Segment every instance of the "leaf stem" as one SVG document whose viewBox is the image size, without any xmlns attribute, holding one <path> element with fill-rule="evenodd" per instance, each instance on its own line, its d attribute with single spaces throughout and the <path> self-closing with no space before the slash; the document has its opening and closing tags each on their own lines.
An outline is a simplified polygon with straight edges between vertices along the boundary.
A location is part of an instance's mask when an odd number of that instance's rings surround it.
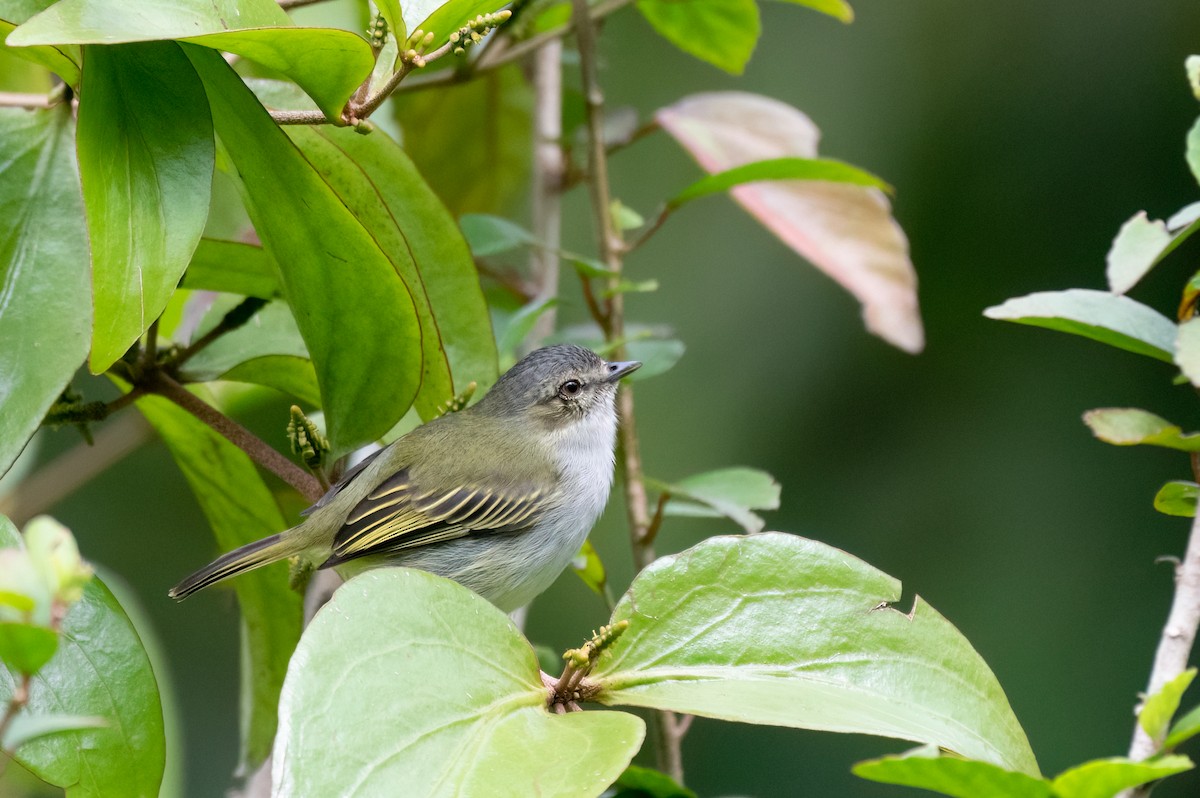
<svg viewBox="0 0 1200 798">
<path fill-rule="evenodd" d="M 599 83 L 596 33 L 587 0 L 572 0 L 586 110 L 589 186 L 601 259 L 612 274 L 608 288 L 615 289 L 621 281 L 626 247 L 613 217 L 604 130 L 604 97 Z M 646 489 L 637 435 L 633 389 L 627 384 L 622 386 L 617 398 L 620 421 L 618 437 L 631 547 L 636 570 L 640 571 L 655 560 Z M 682 738 L 686 728 L 672 711 L 659 711 L 653 714 L 658 767 L 683 784 Z M 597 319 L 619 360 L 625 356 L 625 329 L 624 294 L 614 290 Z M 589 305 L 595 315 L 598 306 L 593 298 Z M 591 284 L 585 281 L 585 295 Z"/>
<path fill-rule="evenodd" d="M 534 116 L 531 220 L 533 236 L 543 245 L 531 248 L 531 273 L 536 289 L 534 301 L 543 301 L 557 296 L 559 287 L 561 232 L 561 201 L 565 161 L 560 141 L 562 137 L 562 41 L 554 40 L 538 51 L 534 58 L 533 82 L 535 95 Z M 540 315 L 529 337 L 530 342 L 536 343 L 547 337 L 555 327 L 555 309 L 551 307 Z"/>
<path fill-rule="evenodd" d="M 1171 607 L 1156 652 L 1145 695 L 1150 696 L 1160 691 L 1163 686 L 1185 670 L 1200 624 L 1200 512 L 1193 520 L 1184 557 L 1175 569 L 1175 591 Z M 1163 740 L 1151 738 L 1136 721 L 1129 752 L 1129 758 L 1140 762 L 1161 752 Z M 1149 795 L 1149 784 L 1119 793 L 1122 798 L 1142 798 Z M 1191 461 L 1194 478 L 1200 481 L 1200 454 L 1191 453 Z"/>
<path fill-rule="evenodd" d="M 15 686 L 13 694 L 7 704 L 4 715 L 0 718 L 0 741 L 3 741 L 5 735 L 16 716 L 28 701 L 32 674 L 22 674 L 21 682 Z"/>
</svg>

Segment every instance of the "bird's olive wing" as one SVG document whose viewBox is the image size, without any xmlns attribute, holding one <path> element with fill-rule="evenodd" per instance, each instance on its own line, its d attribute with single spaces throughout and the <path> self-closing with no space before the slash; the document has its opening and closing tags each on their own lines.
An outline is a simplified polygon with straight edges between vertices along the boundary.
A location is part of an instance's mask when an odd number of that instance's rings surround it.
<svg viewBox="0 0 1200 798">
<path fill-rule="evenodd" d="M 448 490 L 425 490 L 411 481 L 407 470 L 402 470 L 381 484 L 350 511 L 344 524 L 335 536 L 332 555 L 324 567 L 369 554 L 394 552 L 480 533 L 517 532 L 531 527 L 545 505 L 545 492 L 531 486 L 514 488 L 460 487 Z"/>
<path fill-rule="evenodd" d="M 331 502 L 343 488 L 347 485 L 373 462 L 387 448 L 385 447 L 371 452 L 356 464 L 345 471 L 339 480 L 331 486 L 329 490 L 312 505 L 299 513 L 302 516 L 307 516 Z"/>
</svg>

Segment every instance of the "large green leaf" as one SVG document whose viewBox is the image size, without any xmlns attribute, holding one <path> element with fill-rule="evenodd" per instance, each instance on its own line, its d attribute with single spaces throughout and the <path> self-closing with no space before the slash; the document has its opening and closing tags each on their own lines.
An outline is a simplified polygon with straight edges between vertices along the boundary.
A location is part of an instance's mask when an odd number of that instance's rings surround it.
<svg viewBox="0 0 1200 798">
<path fill-rule="evenodd" d="M 71 45 L 60 47 L 39 46 L 33 47 L 11 47 L 4 41 L 15 27 L 53 4 L 56 0 L 0 0 L 0 50 L 41 65 L 56 73 L 69 85 L 79 88 L 81 54 L 78 46 Z"/>
<path fill-rule="evenodd" d="M 0 475 L 6 472 L 87 355 L 91 323 L 90 278 L 88 271 L 88 248 L 79 183 L 74 154 L 75 125 L 68 105 L 46 111 L 28 111 L 12 108 L 0 109 L 0 298 L 0 375 Z"/>
<path fill-rule="evenodd" d="M 327 116 L 336 119 L 347 99 L 370 73 L 374 63 L 369 44 L 359 35 L 338 29 L 296 27 L 274 0 L 140 0 L 134 4 L 123 0 L 62 0 L 19 27 L 8 39 L 10 46 L 109 43 L 177 39 L 242 55 L 290 77 L 312 97 Z"/>
<path fill-rule="evenodd" d="M 133 626 L 114 597 L 97 577 L 84 588 L 82 599 L 71 607 L 64 619 L 58 652 L 32 680 L 26 712 L 32 715 L 71 715 L 103 718 L 105 725 L 47 736 L 29 741 L 16 752 L 16 760 L 51 784 L 67 788 L 67 798 L 105 798 L 118 795 L 133 798 L 157 798 L 166 760 L 162 707 L 151 663 Z M 15 686 L 12 673 L 0 666 L 0 701 L 7 702 Z"/>
<path fill-rule="evenodd" d="M 89 368 L 101 374 L 128 350 L 165 308 L 198 243 L 207 217 L 215 155 L 212 125 L 202 85 L 178 45 L 166 41 L 123 45 L 85 47 L 88 86 L 80 101 L 78 145 L 79 165 L 92 249 L 94 325 Z"/>
<path fill-rule="evenodd" d="M 138 407 L 162 437 L 190 485 L 214 533 L 222 552 L 280 531 L 287 527 L 272 495 L 246 454 L 213 430 L 167 400 L 149 396 L 138 401 Z M 240 576 L 233 582 L 241 609 L 243 625 L 243 691 L 246 697 L 242 703 L 243 764 L 256 766 L 269 754 L 275 731 L 278 699 L 288 662 L 302 629 L 302 603 L 300 595 L 288 587 L 285 564 L 277 564 Z"/>
<path fill-rule="evenodd" d="M 401 149 L 381 131 L 365 137 L 348 129 L 294 126 L 288 131 L 296 145 L 390 260 L 397 278 L 412 296 L 421 329 L 424 373 L 415 404 L 424 419 L 432 418 L 445 401 L 463 391 L 472 380 L 485 390 L 497 378 L 495 338 L 473 259 L 458 226 Z"/>
<path fill-rule="evenodd" d="M 507 213 L 524 194 L 531 161 L 531 127 L 532 92 L 517 64 L 503 68 L 487 72 L 468 82 L 432 92 L 399 93 L 392 101 L 395 117 L 404 131 L 404 148 L 433 189 L 456 217 L 466 213 Z"/>
<path fill-rule="evenodd" d="M 685 3 L 678 0 L 637 0 L 636 7 L 656 31 L 678 48 L 729 73 L 741 75 L 755 47 L 761 30 L 758 7 L 754 0 L 691 0 Z"/>
<path fill-rule="evenodd" d="M 241 80 L 216 52 L 185 46 L 208 90 L 216 128 L 242 180 L 249 212 L 264 246 L 279 266 L 281 283 L 317 372 L 331 445 L 341 454 L 382 436 L 404 413 L 420 387 L 422 368 L 421 330 L 412 299 L 379 244 L 274 122 Z"/>
<path fill-rule="evenodd" d="M 181 369 L 181 375 L 191 381 L 198 382 L 222 379 L 265 385 L 293 395 L 311 405 L 319 406 L 320 398 L 315 372 L 296 323 L 285 302 L 274 301 L 268 303 L 243 326 L 223 335 L 187 361 Z M 238 303 L 236 296 L 216 301 L 208 312 L 209 328 Z M 197 335 L 204 334 L 205 324 L 197 330 Z"/>
<path fill-rule="evenodd" d="M 1064 291 L 1040 292 L 1008 300 L 1002 304 L 986 309 L 983 314 L 989 318 L 1005 320 L 1061 331 L 1093 339 L 1105 344 L 1172 363 L 1177 326 L 1153 309 L 1125 296 L 1088 289 L 1069 289 Z"/>
<path fill-rule="evenodd" d="M 292 660 L 280 705 L 280 732 L 274 752 L 274 796 L 333 795 L 348 797 L 394 794 L 400 784 L 405 796 L 540 795 L 594 797 L 618 777 L 643 741 L 642 720 L 620 712 L 587 712 L 558 715 L 549 713 L 533 650 L 505 615 L 476 594 L 445 579 L 412 569 L 389 568 L 368 571 L 341 587 L 308 626 Z"/>
<path fill-rule="evenodd" d="M 614 611 L 613 622 L 628 620 L 631 625 L 592 674 L 604 690 L 599 699 L 607 704 L 644 706 L 730 720 L 894 737 L 928 743 L 1032 776 L 1039 772 L 1027 740 L 992 672 L 959 631 L 918 596 L 909 614 L 887 606 L 901 595 L 899 582 L 840 550 L 792 535 L 767 533 L 752 536 L 711 538 L 678 555 L 662 558 L 640 573 Z"/>
</svg>

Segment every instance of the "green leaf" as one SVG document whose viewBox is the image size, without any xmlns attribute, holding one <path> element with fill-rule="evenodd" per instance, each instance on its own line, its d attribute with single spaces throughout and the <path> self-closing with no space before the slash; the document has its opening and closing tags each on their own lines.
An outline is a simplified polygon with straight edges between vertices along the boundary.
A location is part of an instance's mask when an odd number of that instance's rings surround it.
<svg viewBox="0 0 1200 798">
<path fill-rule="evenodd" d="M 498 350 L 508 366 L 515 364 L 518 349 L 534 328 L 541 315 L 557 306 L 559 301 L 553 296 L 542 300 L 536 300 L 526 304 L 504 319 L 496 323 L 496 331 L 499 341 Z"/>
<path fill-rule="evenodd" d="M 1188 452 L 1200 452 L 1200 433 L 1183 434 L 1181 428 L 1152 413 L 1134 408 L 1102 408 L 1088 411 L 1083 415 L 1083 420 L 1097 438 L 1110 444 L 1123 446 L 1136 445 L 1153 445 Z"/>
<path fill-rule="evenodd" d="M 1151 739 L 1157 740 L 1163 737 L 1167 731 L 1173 717 L 1178 709 L 1182 696 L 1196 675 L 1196 668 L 1190 668 L 1168 682 L 1157 692 L 1146 699 L 1138 715 L 1138 723 Z"/>
<path fill-rule="evenodd" d="M 533 93 L 519 65 L 515 64 L 475 76 L 468 82 L 442 88 L 433 92 L 402 92 L 392 97 L 393 113 L 404 132 L 404 150 L 454 216 L 472 213 L 508 213 L 526 194 L 531 162 Z"/>
<path fill-rule="evenodd" d="M 1008 300 L 1002 304 L 985 309 L 984 314 L 988 318 L 1006 320 L 1075 334 L 1132 352 L 1172 363 L 1177 326 L 1156 311 L 1125 296 L 1087 289 L 1069 289 L 1064 291 L 1040 292 Z"/>
<path fill-rule="evenodd" d="M 75 156 L 75 125 L 68 104 L 44 112 L 0 107 L 0 295 L 6 298 L 0 305 L 0 357 L 0 408 L 0 475 L 6 473 L 87 355 L 91 327 L 91 279 L 88 269 L 88 246 Z"/>
<path fill-rule="evenodd" d="M 79 106 L 79 165 L 92 251 L 94 326 L 89 366 L 94 373 L 101 373 L 121 357 L 161 314 L 185 270 L 203 230 L 208 211 L 215 154 L 211 122 L 203 89 L 187 58 L 175 43 L 143 43 L 118 46 L 85 46 L 88 84 Z"/>
<path fill-rule="evenodd" d="M 57 649 L 58 643 L 58 635 L 53 629 L 36 625 L 18 622 L 0 622 L 0 662 L 21 674 L 33 674 L 40 670 L 51 658 Z"/>
<path fill-rule="evenodd" d="M 632 293 L 650 293 L 658 290 L 659 286 L 658 280 L 654 279 L 639 281 L 621 280 L 614 286 L 608 287 L 604 289 L 601 295 L 606 298 L 611 297 L 617 294 Z"/>
<path fill-rule="evenodd" d="M 1174 227 L 1175 217 L 1169 222 L 1149 219 L 1143 210 L 1131 218 L 1122 226 L 1112 245 L 1106 259 L 1107 265 L 1106 273 L 1111 291 L 1118 294 L 1125 294 L 1149 271 L 1200 227 L 1194 219 L 1180 228 Z"/>
<path fill-rule="evenodd" d="M 892 188 L 881 179 L 861 169 L 837 160 L 786 157 L 753 162 L 710 175 L 692 184 L 667 202 L 668 208 L 677 208 L 695 199 L 717 193 L 724 192 L 737 185 L 770 180 L 817 180 L 873 187 L 891 192 Z"/>
<path fill-rule="evenodd" d="M 603 688 L 598 700 L 606 704 L 643 706 L 736 721 L 895 737 L 940 746 L 964 755 L 1036 777 L 1037 765 L 1026 738 L 992 672 L 957 629 L 918 597 L 908 614 L 887 605 L 900 599 L 899 582 L 844 552 L 816 542 L 779 532 L 711 538 L 678 555 L 661 558 L 639 574 L 613 613 L 612 623 L 627 619 L 631 624 L 591 675 Z"/>
<path fill-rule="evenodd" d="M 1164 743 L 1165 750 L 1171 750 L 1200 733 L 1200 704 L 1188 712 L 1175 723 L 1170 730 Z"/>
<path fill-rule="evenodd" d="M 1197 499 L 1200 494 L 1200 487 L 1197 483 L 1185 481 L 1170 481 L 1163 485 L 1154 498 L 1154 508 L 1163 514 L 1182 517 L 1194 517 L 1196 512 Z"/>
<path fill-rule="evenodd" d="M 189 381 L 198 382 L 222 379 L 265 385 L 291 394 L 310 404 L 319 405 L 320 398 L 316 375 L 292 313 L 283 301 L 271 301 L 242 327 L 225 334 L 185 362 L 180 373 Z M 230 297 L 214 303 L 207 316 L 214 324 L 238 303 L 238 298 Z M 196 331 L 199 336 L 204 330 L 203 326 Z"/>
<path fill-rule="evenodd" d="M 343 453 L 380 437 L 403 415 L 420 386 L 422 365 L 421 333 L 411 298 L 376 241 L 274 122 L 230 67 L 215 52 L 188 46 L 187 52 L 208 88 L 216 128 L 241 177 L 252 221 L 267 251 L 279 265 L 282 289 L 295 317 L 317 373 L 329 437 L 336 453 Z M 304 197 L 303 203 L 286 201 L 291 197 Z"/>
<path fill-rule="evenodd" d="M 225 551 L 281 531 L 287 526 L 272 496 L 247 455 L 215 431 L 165 399 L 147 396 L 137 402 L 139 409 L 163 439 L 188 482 L 212 528 L 219 548 Z M 288 587 L 285 564 L 274 564 L 238 577 L 233 583 L 241 610 L 243 650 L 242 765 L 252 768 L 262 762 L 270 752 L 276 729 L 277 706 L 287 666 L 300 634 L 302 622 L 302 597 Z"/>
<path fill-rule="evenodd" d="M 843 286 L 861 303 L 867 330 L 906 352 L 920 352 L 925 343 L 916 290 L 917 280 L 905 235 L 894 218 L 886 195 L 877 189 L 845 183 L 794 181 L 764 181 L 730 188 L 730 196 L 783 243 Z M 718 173 L 754 162 L 782 158 L 818 159 L 819 129 L 804 113 L 775 99 L 742 92 L 726 91 L 692 95 L 656 112 L 655 119 L 708 173 Z"/>
<path fill-rule="evenodd" d="M 364 572 L 339 589 L 308 626 L 292 660 L 280 706 L 280 734 L 274 750 L 275 794 L 362 796 L 393 793 L 397 784 L 405 784 L 405 796 L 515 795 L 596 796 L 617 778 L 641 744 L 645 729 L 640 718 L 617 712 L 549 713 L 533 650 L 504 614 L 468 589 L 429 573 L 403 568 L 383 568 Z M 330 739 L 351 756 L 329 756 Z M 354 685 L 353 689 L 331 691 L 331 685 Z"/>
<path fill-rule="evenodd" d="M 853 774 L 877 782 L 920 788 L 959 798 L 1055 798 L 1047 780 L 1004 768 L 989 762 L 939 755 L 937 748 L 927 746 L 905 753 L 857 763 L 852 769 Z"/>
<path fill-rule="evenodd" d="M 10 46 L 107 43 L 178 39 L 244 56 L 290 77 L 310 95 L 330 119 L 337 119 L 346 100 L 368 76 L 375 62 L 369 44 L 359 35 L 336 29 L 296 27 L 274 0 L 140 0 L 136 4 L 120 0 L 62 0 L 19 27 L 8 39 Z"/>
<path fill-rule="evenodd" d="M 782 0 L 782 1 L 804 6 L 833 17 L 845 23 L 851 23 L 855 17 L 851 6 L 843 0 Z"/>
<path fill-rule="evenodd" d="M 5 751 L 13 751 L 22 744 L 34 739 L 64 732 L 103 727 L 107 725 L 106 719 L 96 716 L 86 716 L 54 714 L 31 715 L 23 711 L 13 719 L 0 745 Z"/>
<path fill-rule="evenodd" d="M 70 798 L 104 798 L 118 795 L 133 798 L 157 798 L 165 764 L 165 745 L 162 708 L 151 663 L 133 626 L 110 591 L 97 577 L 85 586 L 82 599 L 71 607 L 63 620 L 58 653 L 32 679 L 26 712 L 31 715 L 62 714 L 103 718 L 104 726 L 31 739 L 16 752 L 16 760 L 50 784 L 67 788 Z M 0 667 L 0 701 L 7 701 L 16 686 L 9 671 Z"/>
<path fill-rule="evenodd" d="M 11 520 L 6 516 L 0 514 L 0 550 L 8 548 L 23 548 L 23 540 L 18 530 Z"/>
<path fill-rule="evenodd" d="M 780 500 L 780 486 L 771 475 L 761 470 L 744 467 L 732 467 L 694 475 L 671 484 L 648 480 L 648 484 L 661 492 L 669 493 L 671 497 L 664 509 L 664 514 L 697 517 L 725 517 L 736 522 L 748 532 L 760 532 L 764 525 L 763 520 L 751 511 L 755 509 L 768 510 L 778 509 Z M 691 502 L 680 502 L 686 498 Z"/>
<path fill-rule="evenodd" d="M 680 49 L 731 74 L 742 74 L 758 40 L 761 30 L 758 8 L 754 0 L 691 0 L 685 3 L 678 0 L 637 0 L 636 8 L 658 33 Z"/>
<path fill-rule="evenodd" d="M 388 26 L 391 36 L 398 42 L 404 42 L 407 37 L 407 30 L 400 0 L 375 0 L 375 4 Z"/>
<path fill-rule="evenodd" d="M 510 0 L 441 0 L 414 0 L 404 3 L 405 19 L 411 32 L 420 27 L 423 31 L 436 33 L 431 46 L 436 47 L 447 41 L 449 35 L 462 27 L 479 15 L 496 12 L 508 5 Z"/>
<path fill-rule="evenodd" d="M 1110 798 L 1122 790 L 1140 785 L 1191 769 L 1193 765 L 1186 756 L 1170 755 L 1136 763 L 1123 757 L 1091 761 L 1065 771 L 1052 781 L 1054 795 L 1058 798 Z"/>
<path fill-rule="evenodd" d="M 269 299 L 279 295 L 280 289 L 277 267 L 271 257 L 262 247 L 236 242 L 202 238 L 193 254 L 182 283 L 183 288 L 217 291 Z"/>
<path fill-rule="evenodd" d="M 696 793 L 689 789 L 680 785 L 668 775 L 653 769 L 630 764 L 613 785 L 616 791 L 611 798 L 697 798 Z"/>
<path fill-rule="evenodd" d="M 412 297 L 421 331 L 424 372 L 414 405 L 426 421 L 437 415 L 439 407 L 475 380 L 482 394 L 497 378 L 496 346 L 487 307 L 471 255 L 456 223 L 397 144 L 381 132 L 364 137 L 348 129 L 294 126 L 288 132 L 301 151 L 390 260 L 394 272 L 391 280 L 401 283 Z"/>
<path fill-rule="evenodd" d="M 572 569 L 581 580 L 597 595 L 605 596 L 607 585 L 605 567 L 597 551 L 590 540 L 585 540 L 578 554 L 571 564 Z"/>
<path fill-rule="evenodd" d="M 1200 386 L 1200 317 L 1192 317 L 1179 324 L 1175 345 L 1174 359 L 1184 376 L 1195 386 Z"/>
<path fill-rule="evenodd" d="M 465 214 L 458 219 L 461 231 L 474 257 L 486 257 L 507 252 L 527 246 L 535 246 L 539 243 L 532 233 L 514 222 L 501 217 L 485 214 Z"/>
<path fill-rule="evenodd" d="M 4 7 L 5 3 L 0 3 L 0 52 L 12 55 L 42 66 L 57 74 L 66 84 L 78 88 L 80 84 L 80 75 L 78 63 L 81 58 L 78 47 L 71 46 L 57 47 L 42 46 L 28 47 L 11 47 L 4 43 L 9 34 L 16 28 L 17 21 L 7 18 L 8 9 Z"/>
</svg>

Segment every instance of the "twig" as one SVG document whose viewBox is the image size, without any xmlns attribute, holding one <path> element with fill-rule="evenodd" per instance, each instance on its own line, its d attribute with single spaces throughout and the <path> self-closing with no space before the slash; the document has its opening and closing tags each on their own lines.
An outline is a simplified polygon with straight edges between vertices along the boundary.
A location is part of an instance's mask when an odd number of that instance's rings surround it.
<svg viewBox="0 0 1200 798">
<path fill-rule="evenodd" d="M 0 514 L 6 515 L 19 527 L 29 519 L 48 510 L 64 498 L 154 437 L 151 428 L 138 414 L 131 414 L 100 426 L 95 434 L 94 446 L 82 442 L 46 463 L 13 487 L 12 491 L 0 497 Z M 128 393 L 109 404 L 110 408 L 118 402 L 131 396 L 142 396 L 145 391 L 138 391 L 136 395 Z"/>
<path fill-rule="evenodd" d="M 625 247 L 612 215 L 610 187 L 604 138 L 603 114 L 604 98 L 598 80 L 596 35 L 587 0 L 572 0 L 579 52 L 587 120 L 589 185 L 600 247 L 601 258 L 613 275 L 609 279 L 609 289 L 618 287 L 622 275 Z M 633 390 L 626 384 L 617 395 L 620 424 L 618 432 L 631 547 L 636 569 L 640 571 L 656 559 L 649 531 L 651 526 L 636 427 Z M 658 767 L 681 784 L 683 779 L 681 742 L 685 728 L 673 712 L 659 711 L 654 714 L 657 759 Z M 625 339 L 624 294 L 616 290 L 608 301 L 607 310 L 598 321 L 605 330 L 608 342 L 621 342 Z M 624 343 L 615 346 L 617 358 L 624 357 Z"/>
<path fill-rule="evenodd" d="M 223 316 L 220 322 L 198 339 L 190 344 L 172 358 L 169 365 L 174 372 L 191 358 L 225 334 L 239 328 L 244 325 L 267 304 L 267 300 L 256 297 L 247 297 Z"/>
<path fill-rule="evenodd" d="M 2 741 L 12 722 L 28 700 L 32 674 L 23 674 L 20 683 L 15 686 L 13 694 L 6 706 L 4 715 L 0 719 L 0 741 Z"/>
<path fill-rule="evenodd" d="M 534 61 L 534 86 L 535 96 L 532 189 L 532 234 L 542 245 L 531 248 L 531 273 L 536 286 L 535 300 L 546 300 L 558 295 L 561 236 L 561 202 L 564 167 L 564 155 L 560 142 L 562 135 L 562 73 L 561 69 L 562 41 L 556 39 L 537 51 Z M 552 306 L 539 317 L 529 337 L 534 344 L 548 336 L 555 327 L 555 310 Z"/>
<path fill-rule="evenodd" d="M 34 109 L 48 109 L 55 104 L 50 95 L 42 94 L 21 93 L 11 92 L 0 92 L 0 106 L 11 107 L 18 107 Z"/>
<path fill-rule="evenodd" d="M 1175 570 L 1175 591 L 1168 618 L 1157 648 L 1145 695 L 1150 697 L 1185 670 L 1200 624 L 1200 513 L 1193 520 L 1184 557 Z M 1136 721 L 1129 752 L 1130 759 L 1142 761 L 1160 752 L 1164 740 L 1151 738 Z M 1150 785 L 1120 792 L 1121 798 L 1142 798 L 1149 795 Z M 1194 477 L 1200 480 L 1200 454 L 1192 453 L 1191 458 Z"/>
<path fill-rule="evenodd" d="M 202 421 L 247 453 L 253 460 L 277 475 L 313 503 L 325 493 L 317 480 L 297 465 L 236 422 L 218 411 L 187 390 L 172 378 L 160 371 L 154 371 L 146 377 L 144 384 L 147 389 L 170 400 Z"/>
</svg>

